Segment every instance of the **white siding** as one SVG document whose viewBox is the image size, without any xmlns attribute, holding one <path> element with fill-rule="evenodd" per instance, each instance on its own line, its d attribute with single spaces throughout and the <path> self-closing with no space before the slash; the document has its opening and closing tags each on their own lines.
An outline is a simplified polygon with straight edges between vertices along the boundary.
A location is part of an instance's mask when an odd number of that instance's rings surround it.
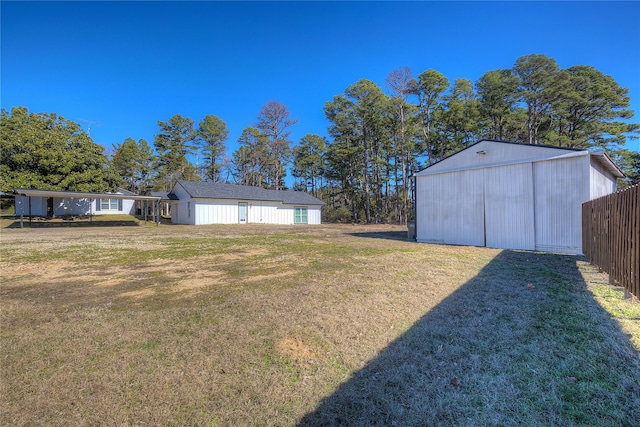
<svg viewBox="0 0 640 427">
<path fill-rule="evenodd" d="M 589 191 L 588 156 L 583 157 L 539 162 L 534 165 L 536 250 L 576 254 L 580 254 L 582 247 L 582 235 L 581 212 L 582 203 L 589 199 Z"/>
<path fill-rule="evenodd" d="M 184 201 L 172 202 L 172 223 L 181 224 L 195 225 L 194 205 L 193 201 L 188 200 Z"/>
<path fill-rule="evenodd" d="M 183 201 L 191 198 L 190 197 L 190 196 L 179 183 L 177 183 L 172 191 L 177 197 L 179 200 Z"/>
<path fill-rule="evenodd" d="M 196 225 L 196 218 L 194 202 L 191 200 L 190 196 L 178 182 L 171 191 L 178 197 L 179 201 L 172 201 L 171 207 L 172 223 L 179 224 Z"/>
<path fill-rule="evenodd" d="M 431 242 L 453 244 L 484 246 L 484 211 L 482 170 L 473 170 L 450 174 L 439 174 L 428 176 L 418 176 L 416 183 L 417 202 L 416 213 L 416 237 L 418 242 Z"/>
<path fill-rule="evenodd" d="M 594 161 L 590 152 L 487 141 L 484 141 L 416 174 L 416 237 L 419 242 L 434 242 L 464 244 L 510 249 L 521 249 L 580 254 L 582 245 L 581 207 L 583 202 L 614 192 L 617 184 L 608 168 Z"/>
<path fill-rule="evenodd" d="M 293 224 L 294 220 L 294 214 L 293 207 L 289 205 L 284 205 L 277 202 L 257 201 L 248 202 L 249 206 L 248 211 L 249 218 L 248 219 L 249 223 L 268 224 Z"/>
<path fill-rule="evenodd" d="M 440 201 L 445 199 L 444 190 L 444 185 L 440 182 L 446 175 L 434 175 L 426 177 L 420 176 L 415 177 L 416 205 L 415 207 L 416 237 L 417 242 L 445 243 L 442 233 L 442 221 L 444 214 Z"/>
<path fill-rule="evenodd" d="M 535 250 L 533 175 L 531 163 L 520 164 L 484 169 L 484 181 L 485 197 L 484 202 L 486 243 L 486 247 Z"/>
<path fill-rule="evenodd" d="M 604 171 L 602 167 L 592 161 L 590 164 L 590 199 L 598 198 L 612 193 L 617 190 L 617 183 L 610 173 Z"/>
<path fill-rule="evenodd" d="M 91 203 L 91 210 L 94 215 L 104 215 L 127 214 L 134 214 L 135 202 L 134 200 L 127 200 L 125 199 L 121 200 L 122 210 L 105 210 L 103 209 L 99 210 L 95 209 L 99 199 L 94 199 Z M 90 213 L 88 199 L 80 199 L 85 201 L 85 209 L 86 215 Z M 67 201 L 74 202 L 73 198 L 72 200 Z M 104 198 L 107 199 L 107 197 Z"/>
<path fill-rule="evenodd" d="M 258 201 L 249 201 L 229 199 L 189 199 L 191 204 L 191 217 L 189 211 L 188 201 L 184 200 L 172 203 L 172 222 L 180 224 L 202 225 L 209 224 L 239 224 L 239 212 L 238 203 L 247 203 L 247 223 L 260 224 L 278 224 L 287 225 L 295 223 L 294 210 L 295 206 L 307 206 L 308 224 L 321 224 L 321 206 L 291 205 L 284 205 L 278 202 Z"/>
<path fill-rule="evenodd" d="M 317 225 L 321 224 L 321 207 L 319 206 L 309 206 L 307 211 L 308 215 L 308 224 Z"/>
</svg>

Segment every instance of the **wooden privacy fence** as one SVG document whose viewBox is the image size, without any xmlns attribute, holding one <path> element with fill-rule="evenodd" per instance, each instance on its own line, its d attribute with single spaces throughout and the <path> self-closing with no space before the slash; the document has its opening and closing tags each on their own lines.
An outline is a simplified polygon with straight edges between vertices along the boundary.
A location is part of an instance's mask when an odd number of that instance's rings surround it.
<svg viewBox="0 0 640 427">
<path fill-rule="evenodd" d="M 640 298 L 640 184 L 624 190 L 586 202 L 582 206 L 583 252 L 592 264 L 609 274 L 610 283 L 616 283 L 625 288 L 628 293 Z"/>
</svg>

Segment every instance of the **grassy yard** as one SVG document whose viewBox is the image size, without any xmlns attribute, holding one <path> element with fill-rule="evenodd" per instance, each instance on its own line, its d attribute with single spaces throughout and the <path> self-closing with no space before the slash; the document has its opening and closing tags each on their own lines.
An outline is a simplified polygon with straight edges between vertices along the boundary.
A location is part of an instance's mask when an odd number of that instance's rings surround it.
<svg viewBox="0 0 640 427">
<path fill-rule="evenodd" d="M 389 226 L 152 226 L 132 227 L 56 227 L 0 230 L 0 349 L 0 425 L 24 426 L 29 425 L 308 426 L 478 426 L 482 425 L 563 426 L 640 426 L 640 305 L 622 301 L 620 290 L 606 286 L 607 278 L 578 257 L 481 248 L 427 245 L 406 241 L 404 228 Z"/>
</svg>

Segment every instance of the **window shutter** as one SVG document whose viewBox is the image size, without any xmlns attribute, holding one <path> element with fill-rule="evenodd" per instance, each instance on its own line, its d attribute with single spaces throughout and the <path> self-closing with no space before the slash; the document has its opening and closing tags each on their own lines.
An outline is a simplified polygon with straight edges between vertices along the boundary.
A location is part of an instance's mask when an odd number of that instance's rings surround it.
<svg viewBox="0 0 640 427">
<path fill-rule="evenodd" d="M 123 209 L 123 199 L 118 199 L 118 211 L 122 211 Z"/>
<path fill-rule="evenodd" d="M 96 201 L 96 209 L 94 210 L 99 211 L 101 210 L 101 199 L 97 198 Z"/>
</svg>

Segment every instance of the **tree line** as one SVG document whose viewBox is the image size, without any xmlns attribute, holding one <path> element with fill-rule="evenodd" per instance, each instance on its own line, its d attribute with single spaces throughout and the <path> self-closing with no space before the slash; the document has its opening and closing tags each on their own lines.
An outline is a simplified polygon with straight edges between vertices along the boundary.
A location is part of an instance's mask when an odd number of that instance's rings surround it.
<svg viewBox="0 0 640 427">
<path fill-rule="evenodd" d="M 640 182 L 640 154 L 623 149 L 627 138 L 637 138 L 640 125 L 627 122 L 633 115 L 627 89 L 620 87 L 614 79 L 589 66 L 576 66 L 561 70 L 554 59 L 539 53 L 518 58 L 512 68 L 488 71 L 475 82 L 461 78 L 452 82 L 438 71 L 430 69 L 414 76 L 408 66 L 391 71 L 385 81 L 386 91 L 372 81 L 363 79 L 351 85 L 324 105 L 324 112 L 329 122 L 328 137 L 308 133 L 295 144 L 289 136 L 296 122 L 285 104 L 272 100 L 264 104 L 252 125 L 245 128 L 237 140 L 239 148 L 227 156 L 228 127 L 221 118 L 209 114 L 197 123 L 179 114 L 159 123 L 152 143 L 130 138 L 114 146 L 111 159 L 106 158 L 102 149 L 76 124 L 54 114 L 33 114 L 21 106 L 1 113 L 1 131 L 0 185 L 5 192 L 17 187 L 87 191 L 103 191 L 120 186 L 141 194 L 153 191 L 169 191 L 178 179 L 226 182 L 277 189 L 287 189 L 286 177 L 289 171 L 293 178 L 293 189 L 312 193 L 327 203 L 324 213 L 327 221 L 392 222 L 405 223 L 411 214 L 411 174 L 483 138 L 584 149 L 597 148 L 608 150 L 629 178 L 622 185 Z"/>
</svg>

